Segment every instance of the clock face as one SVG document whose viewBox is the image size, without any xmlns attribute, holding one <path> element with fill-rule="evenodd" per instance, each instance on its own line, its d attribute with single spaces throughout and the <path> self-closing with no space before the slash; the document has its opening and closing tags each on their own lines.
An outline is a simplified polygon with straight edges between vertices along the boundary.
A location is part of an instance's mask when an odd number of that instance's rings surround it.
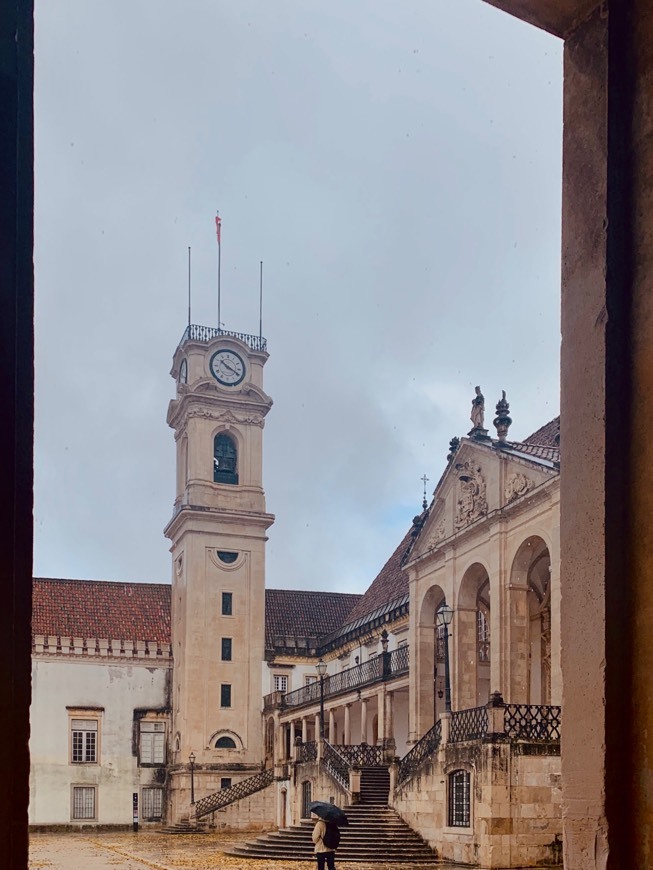
<svg viewBox="0 0 653 870">
<path fill-rule="evenodd" d="M 245 363 L 238 353 L 227 349 L 223 349 L 214 353 L 210 360 L 209 367 L 211 373 L 220 384 L 227 386 L 235 386 L 241 383 L 245 376 Z"/>
</svg>

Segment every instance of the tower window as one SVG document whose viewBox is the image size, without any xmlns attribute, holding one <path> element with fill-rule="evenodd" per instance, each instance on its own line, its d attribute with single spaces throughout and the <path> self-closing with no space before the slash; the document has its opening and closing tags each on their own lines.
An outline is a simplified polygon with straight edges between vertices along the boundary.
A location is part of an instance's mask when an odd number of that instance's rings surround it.
<svg viewBox="0 0 653 870">
<path fill-rule="evenodd" d="M 232 688 L 230 684 L 221 684 L 220 700 L 220 704 L 221 708 L 231 708 L 231 690 Z"/>
<path fill-rule="evenodd" d="M 221 657 L 222 661 L 232 661 L 232 638 L 221 638 Z"/>
<path fill-rule="evenodd" d="M 230 616 L 233 615 L 233 594 L 230 592 L 223 592 L 221 600 L 221 611 L 222 615 L 226 615 Z"/>
<path fill-rule="evenodd" d="M 237 455 L 237 449 L 234 440 L 228 435 L 224 433 L 220 433 L 214 437 L 214 482 L 224 484 L 229 484 L 233 485 L 238 484 Z"/>
<path fill-rule="evenodd" d="M 223 563 L 228 564 L 233 564 L 238 557 L 238 553 L 233 552 L 221 551 L 217 552 L 218 557 Z"/>
<path fill-rule="evenodd" d="M 216 749 L 237 749 L 236 744 L 234 740 L 230 737 L 226 736 L 222 736 L 216 741 L 215 746 Z"/>
</svg>

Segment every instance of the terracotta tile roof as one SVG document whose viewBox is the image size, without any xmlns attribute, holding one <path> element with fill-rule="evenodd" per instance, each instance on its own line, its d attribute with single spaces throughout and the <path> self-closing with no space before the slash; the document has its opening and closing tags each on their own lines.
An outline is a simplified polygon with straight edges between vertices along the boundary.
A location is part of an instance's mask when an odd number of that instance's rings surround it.
<svg viewBox="0 0 653 870">
<path fill-rule="evenodd" d="M 524 439 L 523 443 L 544 446 L 555 447 L 559 447 L 560 421 L 559 415 L 528 437 Z"/>
<path fill-rule="evenodd" d="M 32 630 L 34 635 L 168 642 L 171 636 L 171 585 L 158 584 L 35 578 L 33 584 L 33 603 Z"/>
<path fill-rule="evenodd" d="M 559 444 L 560 426 L 560 415 L 543 426 L 531 435 L 526 438 L 523 442 L 510 442 L 512 448 L 522 453 L 541 459 L 556 463 L 560 461 L 560 448 Z"/>
<path fill-rule="evenodd" d="M 352 623 L 366 615 L 370 614 L 384 605 L 399 598 L 408 593 L 408 576 L 401 566 L 402 561 L 414 541 L 413 526 L 411 527 L 370 586 L 347 617 L 346 624 Z"/>
<path fill-rule="evenodd" d="M 318 638 L 331 632 L 341 626 L 352 609 L 361 598 L 360 594 L 322 592 L 294 590 L 268 589 L 265 594 L 266 649 L 271 649 L 275 646 L 274 637 L 299 637 Z"/>
</svg>

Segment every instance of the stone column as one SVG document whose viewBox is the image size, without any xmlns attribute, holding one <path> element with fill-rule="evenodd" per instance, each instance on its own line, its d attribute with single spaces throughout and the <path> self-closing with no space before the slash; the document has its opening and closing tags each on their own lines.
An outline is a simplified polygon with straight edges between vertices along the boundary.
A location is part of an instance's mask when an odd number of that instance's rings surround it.
<svg viewBox="0 0 653 870">
<path fill-rule="evenodd" d="M 301 729 L 302 743 L 307 743 L 307 718 L 302 716 L 301 723 Z"/>
<path fill-rule="evenodd" d="M 291 721 L 289 726 L 290 752 L 290 760 L 296 761 L 297 757 L 297 753 L 295 745 L 295 722 Z"/>
<path fill-rule="evenodd" d="M 368 735 L 367 726 L 367 707 L 368 703 L 367 699 L 361 699 L 361 743 L 367 743 L 367 733 Z"/>
<path fill-rule="evenodd" d="M 314 719 L 314 729 L 315 741 L 318 742 L 320 741 L 320 713 L 316 713 Z"/>
<path fill-rule="evenodd" d="M 345 745 L 351 744 L 351 728 L 350 719 L 351 703 L 346 703 L 344 710 L 344 730 L 343 741 Z"/>
<path fill-rule="evenodd" d="M 328 741 L 333 745 L 334 740 L 335 726 L 335 712 L 333 708 L 329 710 L 328 727 Z"/>
<path fill-rule="evenodd" d="M 377 718 L 378 726 L 377 743 L 383 746 L 385 741 L 386 734 L 385 729 L 386 724 L 385 715 L 385 686 L 382 686 L 377 693 L 377 712 L 378 710 Z"/>
</svg>

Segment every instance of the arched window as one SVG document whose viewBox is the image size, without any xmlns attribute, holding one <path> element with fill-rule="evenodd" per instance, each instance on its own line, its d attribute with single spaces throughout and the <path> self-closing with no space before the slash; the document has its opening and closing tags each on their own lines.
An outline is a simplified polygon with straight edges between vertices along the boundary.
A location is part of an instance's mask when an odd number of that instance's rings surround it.
<svg viewBox="0 0 653 870">
<path fill-rule="evenodd" d="M 448 777 L 448 825 L 452 827 L 470 827 L 470 772 L 460 769 L 450 773 Z"/>
<path fill-rule="evenodd" d="M 237 748 L 234 740 L 230 737 L 226 736 L 222 736 L 216 741 L 215 746 L 216 749 L 233 749 Z"/>
<path fill-rule="evenodd" d="M 478 661 L 484 663 L 490 661 L 490 627 L 488 615 L 484 607 L 479 605 L 477 612 L 477 643 Z"/>
<path fill-rule="evenodd" d="M 219 433 L 214 440 L 214 482 L 233 485 L 238 484 L 237 449 L 235 442 L 230 436 L 225 433 Z"/>
</svg>

